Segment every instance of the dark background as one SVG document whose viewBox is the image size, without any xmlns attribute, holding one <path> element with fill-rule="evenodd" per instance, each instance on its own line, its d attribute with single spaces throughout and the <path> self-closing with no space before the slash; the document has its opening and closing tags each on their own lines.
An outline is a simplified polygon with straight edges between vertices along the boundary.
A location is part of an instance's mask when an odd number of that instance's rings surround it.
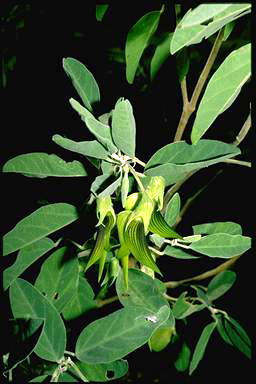
<svg viewBox="0 0 256 384">
<path fill-rule="evenodd" d="M 66 160 L 76 159 L 84 162 L 90 177 L 78 179 L 60 179 L 56 178 L 38 179 L 26 178 L 20 175 L 2 174 L 2 187 L 4 191 L 3 208 L 4 214 L 3 233 L 9 231 L 19 220 L 39 207 L 39 201 L 44 200 L 50 202 L 69 202 L 78 206 L 84 203 L 91 183 L 96 175 L 96 169 L 79 155 L 63 150 L 50 140 L 52 135 L 57 133 L 78 141 L 91 139 L 90 134 L 68 102 L 70 96 L 80 100 L 62 67 L 62 58 L 73 57 L 83 62 L 93 74 L 99 86 L 101 94 L 101 103 L 96 109 L 97 115 L 110 111 L 119 97 L 128 98 L 133 106 L 137 129 L 137 157 L 146 162 L 156 150 L 173 140 L 182 109 L 182 99 L 175 64 L 175 58 L 170 56 L 161 68 L 155 80 L 151 83 L 144 76 L 139 76 L 133 85 L 128 84 L 125 77 L 125 63 L 112 60 L 110 49 L 117 48 L 122 59 L 127 34 L 132 25 L 147 12 L 161 8 L 153 4 L 137 2 L 136 7 L 119 2 L 110 7 L 101 23 L 95 19 L 95 5 L 83 2 L 3 1 L 2 6 L 2 54 L 5 64 L 5 78 L 2 91 L 3 97 L 2 120 L 3 164 L 11 158 L 20 154 L 34 152 L 54 153 Z M 253 222 L 252 177 L 250 168 L 235 165 L 221 164 L 199 172 L 180 189 L 182 203 L 213 177 L 219 169 L 224 169 L 193 204 L 178 229 L 184 235 L 192 234 L 192 225 L 206 222 L 223 221 L 234 221 L 242 225 L 245 235 L 252 235 Z M 161 353 L 148 353 L 146 345 L 128 356 L 130 367 L 130 379 L 140 382 L 138 374 L 142 374 L 141 381 L 153 382 L 154 377 L 160 379 L 166 374 L 172 380 L 175 376 L 181 383 L 190 383 L 210 377 L 222 378 L 224 373 L 234 379 L 238 373 L 248 372 L 250 364 L 243 355 L 226 345 L 218 337 L 211 341 L 201 365 L 191 378 L 176 373 L 172 366 L 172 347 Z M 252 261 L 253 254 L 249 250 L 237 263 L 234 268 L 238 275 L 234 287 L 220 302 L 220 306 L 241 323 L 252 337 L 253 286 Z M 250 83 L 247 83 L 232 106 L 216 120 L 204 137 L 232 143 L 249 113 Z M 179 279 L 196 274 L 219 265 L 215 260 L 186 261 L 177 262 L 166 257 L 160 268 L 166 271 L 166 279 Z M 234 49 L 250 41 L 250 18 L 246 16 L 238 20 L 228 42 L 224 43 L 216 62 L 216 67 Z M 211 49 L 213 39 L 209 39 L 191 48 L 192 62 L 187 82 L 189 97 Z M 174 6 L 168 4 L 159 24 L 159 30 L 164 32 L 173 31 L 175 26 Z M 240 146 L 242 153 L 241 160 L 252 161 L 253 139 L 251 131 Z M 198 324 L 202 321 L 195 314 L 189 328 L 192 333 L 189 337 L 196 342 L 199 336 Z M 85 227 L 76 229 L 77 240 L 85 237 L 92 221 L 85 221 Z M 188 141 L 194 115 L 188 125 L 184 138 Z M 145 62 L 150 52 L 149 48 L 144 56 Z"/>
</svg>

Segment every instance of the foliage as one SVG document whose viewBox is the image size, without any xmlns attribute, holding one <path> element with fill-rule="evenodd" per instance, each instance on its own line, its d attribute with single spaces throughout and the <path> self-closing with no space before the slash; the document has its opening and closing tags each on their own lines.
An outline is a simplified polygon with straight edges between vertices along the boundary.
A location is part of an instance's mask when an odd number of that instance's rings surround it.
<svg viewBox="0 0 256 384">
<path fill-rule="evenodd" d="M 198 106 L 198 99 L 222 42 L 228 38 L 235 20 L 249 12 L 250 4 L 203 4 L 186 13 L 171 32 L 158 44 L 151 59 L 151 78 L 153 78 L 169 54 L 176 55 L 178 76 L 181 84 L 183 100 L 183 111 L 174 141 L 157 150 L 146 163 L 136 157 L 136 121 L 130 101 L 122 97 L 118 99 L 112 110 L 96 117 L 95 106 L 101 101 L 99 87 L 92 73 L 79 60 L 72 58 L 63 58 L 63 67 L 80 97 L 80 102 L 71 97 L 70 104 L 93 136 L 94 140 L 76 142 L 57 133 L 51 139 L 60 147 L 83 156 L 100 171 L 90 186 L 90 197 L 85 208 L 61 202 L 42 206 L 17 223 L 3 238 L 3 254 L 5 258 L 17 251 L 16 261 L 3 272 L 4 289 L 9 291 L 11 309 L 18 328 L 21 320 L 27 324 L 22 336 L 22 342 L 31 346 L 18 358 L 11 350 L 5 360 L 8 374 L 22 361 L 34 354 L 44 361 L 48 369 L 32 380 L 32 382 L 47 380 L 57 381 L 107 381 L 124 376 L 128 370 L 127 355 L 147 343 L 153 354 L 179 342 L 179 323 L 185 321 L 189 329 L 190 316 L 201 311 L 208 312 L 210 320 L 201 330 L 198 324 L 198 341 L 193 351 L 188 341 L 184 340 L 173 363 L 179 372 L 187 371 L 190 376 L 203 358 L 208 342 L 218 332 L 224 342 L 236 348 L 251 359 L 251 342 L 244 328 L 227 313 L 215 306 L 215 301 L 224 295 L 235 283 L 236 273 L 225 269 L 251 248 L 251 238 L 242 234 L 241 224 L 229 221 L 195 224 L 189 237 L 175 230 L 187 207 L 181 207 L 179 186 L 200 169 L 224 162 L 249 166 L 235 157 L 242 153 L 238 146 L 248 132 L 248 120 L 233 143 L 202 138 L 219 115 L 228 109 L 250 77 L 250 43 L 232 51 L 212 74 Z M 89 174 L 81 161 L 67 162 L 53 154 L 35 152 L 16 156 L 4 165 L 3 172 L 18 173 L 27 177 L 85 177 Z M 178 297 L 168 295 L 166 290 L 183 283 L 164 281 L 165 271 L 160 269 L 158 262 L 161 257 L 181 259 L 221 258 L 226 260 L 217 271 L 206 275 L 211 278 L 207 286 L 197 285 L 202 276 L 185 282 L 191 285 L 189 290 L 182 290 Z M 128 32 L 125 49 L 127 82 L 133 84 L 143 59 L 143 53 L 152 42 L 165 9 L 159 9 L 143 16 Z M 218 32 L 213 48 L 190 101 L 187 96 L 186 79 L 190 65 L 186 50 L 188 46 L 197 44 Z M 85 216 L 90 207 L 98 220 L 93 237 L 80 244 L 60 236 L 58 231 Z M 68 352 L 70 328 L 73 319 L 82 318 L 87 324 L 89 312 L 116 300 L 120 303 L 121 308 L 84 326 L 77 337 L 73 349 Z M 39 263 L 41 269 L 35 280 L 27 281 L 19 276 L 34 263 Z M 189 143 L 181 139 L 189 117 L 195 109 L 196 113 Z M 96 297 L 88 272 L 96 266 L 98 271 L 98 282 L 102 285 Z M 97 21 L 102 22 L 108 9 L 107 5 L 96 5 Z M 113 287 L 118 297 L 105 297 Z M 58 241 L 51 236 L 57 231 Z M 137 167 L 144 168 L 139 173 Z"/>
</svg>

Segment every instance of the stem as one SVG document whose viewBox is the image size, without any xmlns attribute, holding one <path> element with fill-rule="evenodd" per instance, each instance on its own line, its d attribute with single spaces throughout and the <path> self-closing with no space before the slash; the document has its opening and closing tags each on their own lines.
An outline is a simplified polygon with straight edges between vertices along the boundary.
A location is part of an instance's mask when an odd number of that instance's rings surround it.
<svg viewBox="0 0 256 384">
<path fill-rule="evenodd" d="M 131 173 L 132 173 L 138 184 L 138 185 L 142 192 L 146 191 L 145 190 L 143 185 L 139 178 L 138 174 L 137 173 L 133 168 L 133 167 L 129 165 L 129 169 Z"/>
<path fill-rule="evenodd" d="M 221 264 L 215 268 L 207 271 L 201 274 L 188 278 L 178 281 L 172 281 L 166 282 L 164 283 L 167 288 L 175 288 L 183 284 L 188 283 L 195 281 L 200 281 L 216 275 L 217 274 L 231 267 L 242 255 L 243 254 L 236 256 Z"/>
<path fill-rule="evenodd" d="M 232 144 L 236 145 L 237 147 L 240 144 L 247 134 L 251 126 L 251 114 L 250 112 L 243 126 L 240 131 L 236 137 L 236 138 Z"/>
<path fill-rule="evenodd" d="M 224 32 L 223 27 L 219 32 L 217 36 L 209 56 L 207 61 L 199 78 L 192 95 L 190 103 L 188 100 L 186 82 L 186 78 L 183 79 L 181 83 L 181 87 L 183 102 L 183 109 L 182 113 L 176 132 L 173 142 L 181 140 L 183 134 L 188 121 L 192 113 L 195 111 L 197 102 L 204 86 L 210 71 L 212 67 L 218 53 L 222 43 Z"/>
<path fill-rule="evenodd" d="M 146 163 L 145 163 L 136 157 L 134 157 L 133 160 L 137 163 L 144 167 L 146 166 Z"/>
<path fill-rule="evenodd" d="M 105 305 L 107 305 L 116 301 L 119 300 L 118 296 L 114 296 L 103 300 L 98 300 L 97 303 L 97 307 L 99 308 Z"/>
<path fill-rule="evenodd" d="M 76 372 L 80 378 L 80 380 L 81 378 L 83 382 L 89 382 L 89 381 L 83 374 L 73 361 L 70 358 L 68 362 L 71 366 Z"/>
<path fill-rule="evenodd" d="M 251 167 L 251 163 L 246 161 L 242 161 L 235 159 L 227 159 L 222 161 L 228 163 L 239 165 L 240 165 L 244 166 L 252 168 Z"/>
</svg>

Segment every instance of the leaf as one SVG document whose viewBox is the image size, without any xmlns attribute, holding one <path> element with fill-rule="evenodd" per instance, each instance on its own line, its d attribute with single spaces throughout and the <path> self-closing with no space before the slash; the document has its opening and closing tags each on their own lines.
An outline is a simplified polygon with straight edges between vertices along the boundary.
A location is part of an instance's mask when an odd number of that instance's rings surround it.
<svg viewBox="0 0 256 384">
<path fill-rule="evenodd" d="M 149 343 L 150 349 L 154 351 L 155 352 L 159 352 L 166 348 L 169 343 L 170 343 L 174 329 L 170 327 L 159 327 L 159 328 L 155 330 L 149 341 Z"/>
<path fill-rule="evenodd" d="M 177 358 L 174 363 L 176 369 L 180 372 L 184 372 L 188 368 L 190 360 L 191 352 L 191 351 L 185 341 L 182 345 L 182 346 Z"/>
<path fill-rule="evenodd" d="M 207 38 L 219 30 L 224 26 L 234 20 L 250 12 L 251 6 L 250 4 L 201 4 L 193 10 L 189 10 L 184 16 L 176 28 L 173 35 L 170 48 L 171 54 L 175 53 L 184 47 L 192 44 L 196 44 L 201 42 L 203 38 Z M 201 25 L 201 23 L 206 23 L 207 21 L 208 25 Z"/>
<path fill-rule="evenodd" d="M 99 142 L 95 140 L 91 141 L 86 141 L 78 142 L 62 137 L 61 135 L 55 134 L 52 138 L 53 141 L 61 147 L 71 151 L 74 152 L 81 154 L 85 156 L 89 156 L 94 158 L 106 160 L 108 159 L 108 151 Z"/>
<path fill-rule="evenodd" d="M 201 256 L 194 255 L 177 247 L 177 248 L 173 246 L 167 245 L 164 250 L 164 254 L 175 258 L 182 259 L 196 259 Z"/>
<path fill-rule="evenodd" d="M 125 375 L 128 371 L 128 362 L 122 359 L 110 363 L 94 364 L 88 364 L 83 362 L 79 362 L 79 361 L 75 363 L 84 376 L 91 382 L 103 382 L 115 380 Z M 77 373 L 72 368 L 68 369 L 73 373 L 77 375 Z"/>
<path fill-rule="evenodd" d="M 17 223 L 16 226 L 3 237 L 3 255 L 6 255 L 31 244 L 69 224 L 78 219 L 77 209 L 72 205 L 65 203 L 56 203 L 44 206 L 38 209 Z"/>
<path fill-rule="evenodd" d="M 66 247 L 62 247 L 50 255 L 43 263 L 39 274 L 34 285 L 56 308 L 60 313 L 65 305 L 70 301 L 76 290 L 78 283 L 79 264 L 76 255 L 72 255 Z"/>
<path fill-rule="evenodd" d="M 164 38 L 157 46 L 151 61 L 150 66 L 150 71 L 151 81 L 153 81 L 162 65 L 170 55 L 170 45 L 171 39 L 173 35 L 173 32 L 167 34 Z"/>
<path fill-rule="evenodd" d="M 135 149 L 136 127 L 135 120 L 131 103 L 127 100 L 120 98 L 117 102 L 113 111 L 112 118 L 112 131 L 113 139 L 118 149 L 125 154 L 131 157 L 135 157 Z"/>
<path fill-rule="evenodd" d="M 208 342 L 211 335 L 216 326 L 216 322 L 212 322 L 205 327 L 199 339 L 193 354 L 189 369 L 189 375 L 191 375 L 196 368 L 199 363 L 202 359 Z"/>
<path fill-rule="evenodd" d="M 102 21 L 103 18 L 109 6 L 109 4 L 99 4 L 101 5 L 96 5 L 96 17 L 97 21 Z"/>
<path fill-rule="evenodd" d="M 216 300 L 216 299 L 220 297 L 228 291 L 233 285 L 236 279 L 236 273 L 233 271 L 226 270 L 228 271 L 223 271 L 216 275 L 210 282 L 207 288 L 207 296 L 210 301 Z"/>
<path fill-rule="evenodd" d="M 195 234 L 206 234 L 223 233 L 227 233 L 233 235 L 242 234 L 242 230 L 241 226 L 237 223 L 233 222 L 214 222 L 212 223 L 208 223 L 192 226 L 194 235 Z"/>
<path fill-rule="evenodd" d="M 213 257 L 228 258 L 239 255 L 245 252 L 251 248 L 251 238 L 246 236 L 238 235 L 232 235 L 224 233 L 217 233 L 209 235 L 203 237 L 195 243 L 190 244 L 189 248 L 195 251 L 208 256 Z"/>
<path fill-rule="evenodd" d="M 167 223 L 171 226 L 175 225 L 176 222 L 179 215 L 180 211 L 181 202 L 180 197 L 178 192 L 176 192 L 172 197 L 169 202 L 167 206 L 166 211 L 164 217 Z"/>
<path fill-rule="evenodd" d="M 5 235 L 3 241 L 4 249 L 3 254 L 6 255 L 24 247 L 65 226 L 76 220 L 78 216 L 76 212 L 76 208 L 72 205 L 64 203 L 56 203 L 43 206 L 17 223 L 15 227 Z"/>
<path fill-rule="evenodd" d="M 230 53 L 211 78 L 209 82 L 199 105 L 194 123 L 191 134 L 191 141 L 195 145 L 208 129 L 216 118 L 233 102 L 240 92 L 241 88 L 251 75 L 251 44 L 248 44 Z"/>
<path fill-rule="evenodd" d="M 166 145 L 156 152 L 150 159 L 146 165 L 145 170 L 145 174 L 149 176 L 161 175 L 165 178 L 166 186 L 173 184 L 182 179 L 190 172 L 203 168 L 222 161 L 228 158 L 233 157 L 241 153 L 240 149 L 231 144 L 227 144 L 223 142 L 215 140 L 201 140 L 196 144 L 192 145 L 188 144 L 184 141 L 180 141 Z"/>
<path fill-rule="evenodd" d="M 91 112 L 92 108 L 92 105 L 100 101 L 100 93 L 99 88 L 95 79 L 90 71 L 86 68 L 84 64 L 73 58 L 63 58 L 63 67 L 68 76 L 70 76 L 73 84 L 84 104 Z"/>
<path fill-rule="evenodd" d="M 54 306 L 35 288 L 28 282 L 22 279 L 18 278 L 12 284 L 10 288 L 10 298 L 11 306 L 14 317 L 19 318 L 44 319 L 45 322 L 42 334 L 34 351 L 40 358 L 50 361 L 58 362 L 63 357 L 66 345 L 66 332 L 64 324 L 60 316 Z"/>
<path fill-rule="evenodd" d="M 126 69 L 126 76 L 128 83 L 132 84 L 134 80 L 135 74 L 141 57 L 143 52 L 149 43 L 150 39 L 155 32 L 157 28 L 159 22 L 160 16 L 164 9 L 163 6 L 160 11 L 153 11 L 146 14 L 130 29 L 128 33 L 125 47 Z"/>
<path fill-rule="evenodd" d="M 88 363 L 105 363 L 114 361 L 124 356 L 138 348 L 147 342 L 155 329 L 159 327 L 169 317 L 170 307 L 165 305 L 156 312 L 151 312 L 141 307 L 127 307 L 119 310 L 105 317 L 95 321 L 90 324 L 82 331 L 77 340 L 75 352 L 78 359 Z"/>
<path fill-rule="evenodd" d="M 246 332 L 240 324 L 235 320 L 229 316 L 228 318 L 224 317 L 218 317 L 218 330 L 225 342 L 234 346 L 248 358 L 251 359 L 252 355 L 252 344 L 250 339 Z"/>
<path fill-rule="evenodd" d="M 18 254 L 15 262 L 8 268 L 3 272 L 3 285 L 5 291 L 14 280 L 26 270 L 31 264 L 37 260 L 47 252 L 55 247 L 55 243 L 51 239 L 47 238 L 42 238 L 36 242 L 23 248 Z"/>
<path fill-rule="evenodd" d="M 117 149 L 112 140 L 111 131 L 110 133 L 110 128 L 108 125 L 104 124 L 95 118 L 87 109 L 83 107 L 75 100 L 71 98 L 69 101 L 73 108 L 80 114 L 81 118 L 85 123 L 90 132 L 94 135 L 101 144 L 112 153 L 117 151 Z"/>
<path fill-rule="evenodd" d="M 186 48 L 184 48 L 176 54 L 176 66 L 179 79 L 180 84 L 184 78 L 187 74 L 189 70 L 190 65 L 190 61 L 188 53 Z"/>
<path fill-rule="evenodd" d="M 191 304 L 190 302 L 186 301 L 186 297 L 187 292 L 183 292 L 178 298 L 174 305 L 172 310 L 173 312 L 174 317 L 177 319 L 182 319 L 188 316 L 205 308 L 207 306 L 204 304 Z"/>
<path fill-rule="evenodd" d="M 87 280 L 83 276 L 79 276 L 78 284 L 77 284 L 75 292 L 73 292 L 73 296 L 63 309 L 62 312 L 63 316 L 66 321 L 72 320 L 79 317 L 87 312 L 87 311 L 96 307 L 96 302 L 94 299 L 94 293 L 90 285 Z"/>
<path fill-rule="evenodd" d="M 10 160 L 5 164 L 3 168 L 3 172 L 11 172 L 20 173 L 25 176 L 34 177 L 44 178 L 49 176 L 60 177 L 76 177 L 87 176 L 87 172 L 81 162 L 75 160 L 71 162 L 67 162 L 63 160 L 57 156 L 53 154 L 39 153 L 31 153 L 17 156 Z"/>
<path fill-rule="evenodd" d="M 136 269 L 128 269 L 128 275 L 129 287 L 127 291 L 122 272 L 121 270 L 116 281 L 116 290 L 119 300 L 124 307 L 128 307 L 139 306 L 144 308 L 149 311 L 156 312 L 165 305 L 168 305 L 168 302 L 163 296 L 159 289 L 157 282 L 148 275 L 143 272 Z"/>
<path fill-rule="evenodd" d="M 98 197 L 104 197 L 111 196 L 117 189 L 121 184 L 122 180 L 122 175 L 120 174 L 118 178 L 117 178 L 102 191 L 98 191 L 97 196 Z M 97 183 L 99 180 L 96 176 L 95 183 L 97 178 Z M 98 176 L 99 179 L 102 176 Z M 93 185 L 94 184 L 92 184 L 91 189 Z M 101 179 L 105 179 L 105 176 L 104 178 Z M 106 175 L 101 175 L 104 176 Z"/>
</svg>

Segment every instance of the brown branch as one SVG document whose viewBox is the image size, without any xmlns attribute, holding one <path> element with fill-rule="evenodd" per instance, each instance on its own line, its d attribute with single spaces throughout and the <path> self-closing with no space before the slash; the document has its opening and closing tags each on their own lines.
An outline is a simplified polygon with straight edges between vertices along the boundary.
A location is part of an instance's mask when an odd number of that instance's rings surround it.
<svg viewBox="0 0 256 384">
<path fill-rule="evenodd" d="M 243 254 L 236 256 L 221 264 L 215 268 L 207 271 L 203 273 L 192 277 L 177 281 L 172 281 L 166 282 L 164 283 L 167 288 L 176 288 L 181 285 L 196 281 L 200 281 L 216 275 L 221 272 L 231 267 L 242 255 Z"/>
<path fill-rule="evenodd" d="M 251 114 L 250 112 L 243 126 L 240 131 L 236 137 L 236 138 L 232 144 L 236 145 L 237 147 L 240 144 L 247 134 L 251 126 Z"/>
<path fill-rule="evenodd" d="M 210 71 L 212 67 L 220 48 L 223 40 L 224 30 L 223 27 L 219 32 L 217 36 L 209 56 L 207 61 L 199 78 L 192 95 L 190 103 L 188 100 L 187 95 L 186 78 L 183 79 L 181 83 L 181 88 L 183 100 L 183 109 L 181 117 L 175 134 L 174 141 L 178 141 L 181 140 L 183 134 L 188 121 L 192 113 L 195 111 L 197 102 L 203 88 L 208 77 Z"/>
</svg>

